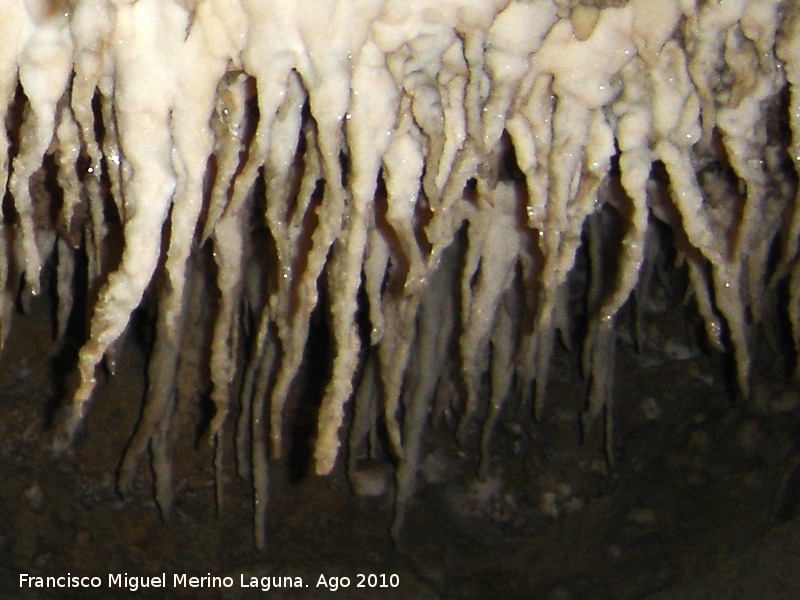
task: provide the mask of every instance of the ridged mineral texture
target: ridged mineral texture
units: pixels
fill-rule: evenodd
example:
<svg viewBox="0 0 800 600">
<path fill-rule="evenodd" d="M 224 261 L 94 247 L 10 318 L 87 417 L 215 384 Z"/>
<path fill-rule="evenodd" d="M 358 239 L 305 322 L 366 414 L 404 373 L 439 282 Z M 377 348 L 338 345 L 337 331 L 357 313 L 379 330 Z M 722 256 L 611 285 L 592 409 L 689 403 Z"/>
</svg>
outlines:
<svg viewBox="0 0 800 600">
<path fill-rule="evenodd" d="M 593 3 L 535 0 L 0 0 L 0 104 L 7 127 L 0 129 L 0 181 L 7 198 L 0 230 L 0 335 L 7 336 L 18 292 L 38 294 L 43 264 L 57 263 L 58 330 L 63 335 L 76 298 L 76 255 L 86 256 L 89 332 L 78 359 L 79 382 L 64 403 L 54 442 L 57 451 L 70 448 L 89 410 L 101 360 L 113 368 L 114 347 L 147 291 L 155 310 L 155 332 L 143 412 L 121 464 L 118 489 L 127 492 L 147 450 L 152 454 L 157 501 L 166 515 L 173 500 L 169 431 L 175 405 L 177 364 L 196 351 L 198 314 L 210 317 L 208 349 L 219 502 L 226 436 L 235 436 L 238 471 L 254 483 L 256 544 L 264 548 L 269 463 L 285 451 L 285 404 L 309 348 L 312 314 L 322 312 L 330 332 L 330 375 L 319 410 L 314 458 L 317 474 L 328 474 L 347 449 L 348 472 L 356 484 L 370 486 L 364 464 L 381 455 L 395 462 L 396 536 L 415 482 L 429 416 L 450 419 L 462 444 L 478 434 L 485 455 L 497 417 L 512 397 L 541 416 L 556 330 L 569 331 L 568 281 L 584 238 L 592 267 L 582 365 L 591 382 L 584 426 L 605 418 L 607 445 L 611 446 L 615 320 L 641 280 L 654 220 L 667 224 L 711 345 L 734 356 L 739 390 L 747 396 L 755 327 L 788 313 L 796 346 L 800 340 L 800 203 L 796 185 L 800 159 L 800 4 L 791 0 L 637 0 Z M 616 239 L 603 233 L 601 210 L 613 210 L 621 224 Z M 216 292 L 199 298 L 193 281 L 206 275 L 216 282 Z"/>
</svg>

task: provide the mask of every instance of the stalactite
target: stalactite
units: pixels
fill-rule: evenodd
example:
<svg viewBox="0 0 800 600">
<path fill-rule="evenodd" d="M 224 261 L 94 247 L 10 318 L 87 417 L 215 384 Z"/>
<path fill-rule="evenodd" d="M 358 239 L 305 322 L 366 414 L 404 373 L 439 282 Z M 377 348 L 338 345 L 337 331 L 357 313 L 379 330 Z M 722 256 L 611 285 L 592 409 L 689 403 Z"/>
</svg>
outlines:
<svg viewBox="0 0 800 600">
<path fill-rule="evenodd" d="M 123 151 L 132 171 L 130 178 L 124 182 L 126 217 L 124 232 L 127 242 L 119 269 L 113 273 L 101 292 L 93 317 L 89 343 L 81 350 L 79 365 L 81 380 L 63 426 L 60 447 L 70 443 L 82 422 L 95 384 L 95 368 L 109 347 L 122 333 L 132 312 L 139 303 L 156 267 L 160 252 L 160 236 L 156 234 L 166 219 L 176 182 L 170 163 L 172 145 L 169 127 L 170 105 L 174 96 L 174 75 L 161 59 L 165 52 L 174 53 L 186 24 L 179 21 L 182 16 L 172 7 L 159 7 L 150 1 L 118 9 L 118 24 L 129 24 L 116 51 L 116 60 L 122 65 L 143 61 L 148 66 L 147 81 L 142 81 L 143 73 L 130 69 L 120 68 L 115 97 L 117 118 Z M 137 35 L 131 27 L 137 18 L 153 24 L 147 35 Z M 161 92 L 155 96 L 151 91 L 156 83 L 161 87 Z M 160 46 L 166 41 L 166 48 Z"/>
<path fill-rule="evenodd" d="M 207 269 L 216 283 L 209 363 L 217 504 L 221 508 L 228 433 L 234 434 L 238 472 L 254 486 L 256 545 L 265 548 L 270 463 L 286 453 L 286 415 L 297 376 L 315 339 L 310 322 L 315 311 L 329 320 L 331 372 L 319 407 L 314 455 L 317 474 L 330 474 L 347 447 L 347 472 L 356 489 L 373 463 L 396 464 L 395 539 L 413 493 L 429 421 L 456 429 L 463 448 L 472 449 L 478 420 L 481 477 L 490 477 L 493 431 L 510 397 L 545 420 L 548 374 L 558 336 L 568 349 L 577 330 L 571 300 L 579 246 L 587 239 L 592 272 L 582 363 L 591 382 L 583 424 L 587 429 L 604 412 L 606 453 L 613 460 L 614 361 L 618 316 L 634 294 L 640 321 L 660 244 L 655 220 L 667 225 L 711 347 L 734 353 L 739 389 L 747 396 L 757 328 L 777 319 L 778 286 L 788 285 L 788 317 L 800 348 L 800 212 L 796 181 L 800 165 L 800 11 L 789 0 L 682 1 L 630 0 L 612 7 L 541 0 L 403 2 L 399 0 L 323 0 L 313 11 L 292 0 L 203 0 L 189 4 L 165 0 L 55 2 L 0 0 L 4 17 L 0 53 L 0 181 L 10 200 L 0 226 L 0 343 L 7 337 L 21 275 L 31 293 L 40 291 L 42 266 L 56 252 L 57 334 L 64 338 L 80 297 L 88 297 L 89 337 L 78 356 L 78 385 L 64 405 L 54 445 L 63 452 L 73 444 L 90 408 L 97 366 L 105 359 L 110 371 L 132 312 L 148 293 L 158 303 L 143 411 L 119 469 L 119 490 L 128 494 L 147 450 L 152 458 L 156 499 L 165 516 L 174 500 L 171 466 L 172 425 L 187 315 L 198 313 L 189 285 Z M 607 217 L 614 214 L 623 235 L 616 246 L 606 238 Z M 87 277 L 78 277 L 80 252 L 85 252 Z M 47 177 L 61 192 L 48 198 Z"/>
<path fill-rule="evenodd" d="M 372 446 L 370 439 L 370 433 L 376 421 L 378 392 L 376 366 L 374 357 L 369 357 L 363 368 L 353 401 L 353 420 L 348 441 L 348 460 L 347 469 L 348 477 L 355 488 L 359 474 L 360 462 L 365 462 L 373 458 L 377 449 Z"/>
<path fill-rule="evenodd" d="M 393 537 L 398 541 L 409 501 L 413 495 L 423 449 L 424 433 L 428 425 L 429 416 L 437 387 L 446 358 L 455 324 L 455 281 L 452 256 L 445 256 L 442 262 L 442 268 L 433 274 L 431 283 L 422 300 L 416 325 L 416 335 L 419 351 L 411 360 L 412 365 L 407 374 L 407 384 L 404 390 L 403 437 L 403 450 L 396 473 L 395 515 L 391 530 Z"/>
<path fill-rule="evenodd" d="M 13 162 L 8 187 L 14 198 L 14 204 L 19 216 L 22 243 L 25 255 L 25 279 L 33 293 L 38 295 L 40 288 L 40 272 L 43 261 L 36 244 L 34 207 L 30 189 L 31 178 L 41 163 L 55 135 L 57 106 L 67 86 L 72 66 L 72 41 L 69 32 L 69 21 L 66 14 L 57 10 L 52 14 L 47 3 L 35 3 L 28 12 L 32 27 L 19 50 L 19 81 L 28 100 L 20 131 L 19 151 Z"/>
<path fill-rule="evenodd" d="M 73 250 L 63 238 L 59 237 L 57 241 L 57 280 L 56 284 L 58 299 L 57 318 L 57 337 L 63 340 L 74 303 L 72 294 L 73 290 L 74 270 L 75 267 Z"/>
<path fill-rule="evenodd" d="M 488 479 L 492 467 L 491 454 L 491 441 L 493 431 L 511 392 L 514 370 L 513 355 L 518 343 L 519 333 L 515 324 L 519 318 L 520 306 L 517 290 L 509 289 L 504 294 L 499 307 L 491 336 L 491 394 L 489 398 L 487 414 L 482 426 L 479 474 L 482 479 Z"/>
<path fill-rule="evenodd" d="M 502 297 L 512 284 L 521 244 L 521 233 L 518 222 L 519 212 L 517 203 L 518 195 L 514 185 L 503 182 L 498 184 L 493 193 L 468 219 L 471 235 L 477 228 L 480 232 L 475 236 L 471 236 L 467 254 L 468 258 L 476 237 L 480 238 L 479 263 L 475 270 L 468 269 L 464 272 L 462 287 L 466 287 L 471 293 L 462 295 L 462 331 L 460 343 L 462 363 L 462 376 L 466 384 L 468 395 L 460 429 L 462 438 L 466 436 L 466 429 L 477 410 L 482 371 L 481 364 L 487 353 L 487 347 L 495 318 Z"/>
<path fill-rule="evenodd" d="M 77 3 L 73 10 L 70 26 L 74 43 L 73 75 L 70 107 L 78 129 L 79 143 L 90 161 L 83 182 L 89 206 L 89 215 L 92 225 L 87 232 L 87 251 L 93 268 L 90 277 L 93 286 L 97 284 L 102 271 L 102 249 L 106 233 L 103 204 L 102 177 L 104 160 L 111 161 L 111 154 L 103 152 L 109 148 L 110 131 L 106 132 L 107 141 L 102 149 L 95 130 L 98 121 L 103 122 L 103 115 L 98 119 L 93 107 L 94 96 L 100 93 L 101 86 L 108 92 L 111 77 L 107 52 L 112 20 L 109 6 L 103 1 Z"/>
<path fill-rule="evenodd" d="M 374 45 L 367 45 L 354 69 L 352 84 L 353 98 L 348 116 L 347 130 L 352 163 L 351 208 L 347 215 L 342 238 L 334 246 L 330 267 L 328 284 L 331 294 L 332 327 L 337 347 L 332 376 L 321 405 L 315 456 L 317 473 L 328 474 L 332 469 L 340 447 L 339 433 L 344 417 L 344 406 L 353 391 L 353 376 L 357 369 L 360 343 L 356 320 L 357 300 L 368 236 L 368 224 L 373 222 L 372 205 L 376 190 L 381 161 L 388 149 L 394 117 L 397 92 L 386 71 L 381 68 L 381 56 Z M 389 190 L 389 214 L 393 213 L 392 186 L 387 183 Z M 414 197 L 397 199 L 413 209 Z M 421 170 L 414 175 L 404 180 L 416 182 L 421 178 Z"/>
</svg>

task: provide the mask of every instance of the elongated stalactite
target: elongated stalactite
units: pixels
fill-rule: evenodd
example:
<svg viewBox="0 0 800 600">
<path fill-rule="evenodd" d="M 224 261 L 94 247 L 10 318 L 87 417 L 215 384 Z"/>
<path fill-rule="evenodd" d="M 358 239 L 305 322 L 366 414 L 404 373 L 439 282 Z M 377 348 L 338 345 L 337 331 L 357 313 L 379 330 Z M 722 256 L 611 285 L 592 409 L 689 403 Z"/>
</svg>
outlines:
<svg viewBox="0 0 800 600">
<path fill-rule="evenodd" d="M 414 488 L 428 419 L 447 417 L 464 445 L 479 439 L 481 474 L 487 475 L 493 425 L 512 396 L 541 418 L 557 330 L 569 344 L 568 282 L 585 238 L 592 267 L 582 365 L 591 383 L 583 424 L 588 430 L 603 413 L 611 459 L 615 323 L 622 306 L 639 290 L 653 219 L 668 224 L 712 346 L 733 353 L 740 391 L 747 396 L 755 326 L 774 317 L 778 286 L 786 283 L 794 343 L 800 351 L 800 194 L 800 7 L 791 0 L 635 0 L 612 2 L 535 0 L 0 0 L 0 103 L 7 126 L 0 135 L 0 179 L 14 206 L 0 226 L 0 341 L 7 335 L 19 286 L 38 294 L 43 265 L 55 256 L 60 336 L 74 310 L 76 253 L 86 253 L 90 325 L 78 362 L 79 384 L 66 402 L 54 443 L 59 452 L 72 446 L 90 408 L 100 362 L 113 366 L 114 348 L 149 288 L 156 307 L 156 327 L 142 415 L 120 465 L 119 490 L 128 493 L 148 449 L 153 460 L 157 502 L 166 516 L 173 501 L 169 433 L 175 408 L 178 365 L 194 308 L 192 282 L 208 269 L 217 285 L 209 364 L 218 505 L 223 506 L 224 441 L 234 431 L 238 472 L 254 485 L 256 544 L 264 548 L 269 464 L 285 452 L 285 410 L 312 337 L 312 314 L 324 307 L 331 338 L 331 368 L 319 409 L 314 459 L 318 475 L 329 474 L 348 446 L 347 471 L 355 482 L 364 464 L 386 456 L 396 465 L 396 516 L 392 532 L 397 537 Z M 603 255 L 601 211 L 613 209 L 623 226 L 613 258 Z M 56 205 L 34 182 L 49 167 L 61 192 Z"/>
</svg>

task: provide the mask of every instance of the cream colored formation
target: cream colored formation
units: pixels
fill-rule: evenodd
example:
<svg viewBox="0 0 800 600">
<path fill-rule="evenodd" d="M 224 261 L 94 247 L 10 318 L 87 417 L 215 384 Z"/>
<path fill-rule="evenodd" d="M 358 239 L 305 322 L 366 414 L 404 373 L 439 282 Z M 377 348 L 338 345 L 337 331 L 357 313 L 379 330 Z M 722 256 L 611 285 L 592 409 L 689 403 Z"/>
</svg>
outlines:
<svg viewBox="0 0 800 600">
<path fill-rule="evenodd" d="M 54 251 L 58 260 L 59 332 L 71 313 L 75 247 L 83 243 L 90 263 L 91 334 L 79 357 L 80 382 L 56 439 L 57 449 L 69 447 L 89 408 L 98 364 L 112 351 L 158 268 L 165 270 L 158 293 L 158 318 L 143 415 L 121 465 L 119 489 L 128 491 L 145 451 L 153 452 L 157 500 L 166 513 L 172 501 L 168 434 L 175 401 L 175 375 L 185 330 L 188 274 L 202 244 L 212 244 L 218 290 L 210 363 L 219 501 L 227 418 L 235 407 L 237 465 L 254 484 L 257 546 L 264 547 L 268 462 L 282 453 L 284 406 L 307 349 L 310 319 L 325 285 L 333 352 L 331 374 L 319 412 L 315 457 L 317 473 L 328 474 L 341 454 L 346 405 L 354 398 L 347 470 L 356 479 L 363 461 L 387 451 L 397 459 L 395 535 L 413 490 L 428 415 L 457 415 L 462 442 L 481 418 L 485 471 L 492 427 L 509 396 L 535 397 L 535 413 L 540 416 L 556 328 L 567 327 L 567 283 L 588 218 L 610 200 L 625 223 L 613 284 L 597 290 L 584 348 L 584 367 L 592 382 L 586 424 L 605 411 L 609 428 L 615 317 L 640 280 L 649 212 L 671 226 L 711 343 L 734 351 L 741 389 L 747 392 L 752 328 L 771 307 L 764 304 L 777 283 L 789 277 L 791 322 L 800 337 L 800 208 L 785 152 L 800 173 L 800 8 L 793 0 L 632 0 L 607 6 L 561 0 L 0 0 L 0 108 L 10 110 L 19 84 L 26 99 L 12 157 L 5 127 L 0 134 L 0 172 L 18 217 L 2 226 L 0 329 L 7 335 L 19 272 L 32 292 L 39 291 L 41 266 Z M 52 153 L 63 198 L 58 231 L 39 225 L 30 180 Z M 105 200 L 112 201 L 124 229 L 120 263 L 109 266 Z M 257 315 L 246 365 L 242 359 L 241 311 Z M 791 140 L 788 149 L 770 129 L 781 129 L 787 87 Z M 365 345 L 357 320 L 362 285 L 371 329 Z M 622 193 L 603 193 L 615 155 Z M 508 140 L 524 179 L 507 176 Z M 269 257 L 252 236 L 259 227 L 271 236 Z M 707 165 L 715 159 L 731 170 L 739 184 Z M 668 176 L 668 185 L 650 177 L 657 160 Z M 767 271 L 773 241 L 781 245 L 776 267 Z M 379 422 L 385 425 L 390 448 L 380 449 Z"/>
</svg>

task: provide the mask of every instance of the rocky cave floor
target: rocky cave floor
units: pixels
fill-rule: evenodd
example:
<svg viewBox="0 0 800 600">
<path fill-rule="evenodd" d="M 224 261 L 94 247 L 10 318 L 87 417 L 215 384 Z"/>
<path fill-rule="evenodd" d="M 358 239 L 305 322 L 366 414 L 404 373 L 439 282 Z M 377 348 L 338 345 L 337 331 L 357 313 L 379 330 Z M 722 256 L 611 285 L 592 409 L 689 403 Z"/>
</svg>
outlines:
<svg viewBox="0 0 800 600">
<path fill-rule="evenodd" d="M 388 537 L 393 507 L 388 495 L 378 499 L 354 496 L 340 464 L 332 476 L 322 479 L 282 463 L 272 466 L 267 551 L 259 554 L 253 547 L 251 489 L 236 476 L 230 450 L 226 464 L 224 514 L 216 516 L 211 447 L 201 435 L 175 449 L 176 506 L 165 523 L 152 499 L 150 468 L 143 463 L 133 497 L 124 501 L 114 492 L 115 471 L 141 409 L 146 347 L 129 334 L 113 377 L 102 373 L 85 432 L 73 456 L 55 458 L 49 449 L 54 401 L 63 393 L 59 381 L 65 354 L 53 340 L 47 295 L 32 302 L 26 314 L 18 314 L 0 362 L 0 597 L 20 599 L 149 597 L 251 598 L 264 592 L 239 588 L 239 576 L 299 575 L 309 587 L 268 592 L 275 598 L 321 598 L 332 592 L 316 586 L 320 575 L 351 577 L 351 586 L 332 593 L 338 598 L 454 598 L 539 598 L 547 600 L 631 600 L 645 598 L 795 598 L 794 582 L 772 576 L 750 596 L 738 577 L 748 577 L 771 560 L 789 560 L 788 570 L 800 573 L 800 538 L 796 518 L 800 495 L 800 386 L 784 375 L 789 361 L 761 343 L 749 402 L 735 399 L 727 358 L 697 348 L 687 339 L 686 310 L 680 305 L 649 319 L 648 341 L 639 353 L 623 330 L 619 336 L 616 369 L 614 467 L 609 469 L 603 449 L 601 426 L 581 444 L 580 421 L 587 383 L 579 376 L 578 353 L 558 345 L 543 419 L 538 423 L 507 406 L 494 434 L 492 471 L 485 481 L 477 480 L 475 452 L 456 450 L 449 431 L 429 433 L 418 492 L 410 508 L 399 548 Z M 109 573 L 215 575 L 232 575 L 237 583 L 229 590 L 101 591 L 20 590 L 18 574 L 67 575 L 100 575 L 105 583 Z M 398 588 L 356 589 L 358 574 L 399 574 Z M 730 576 L 724 597 L 700 585 L 693 596 L 685 586 L 725 572 Z M 794 537 L 769 540 L 791 526 Z M 700 329 L 690 317 L 688 329 Z"/>
</svg>

